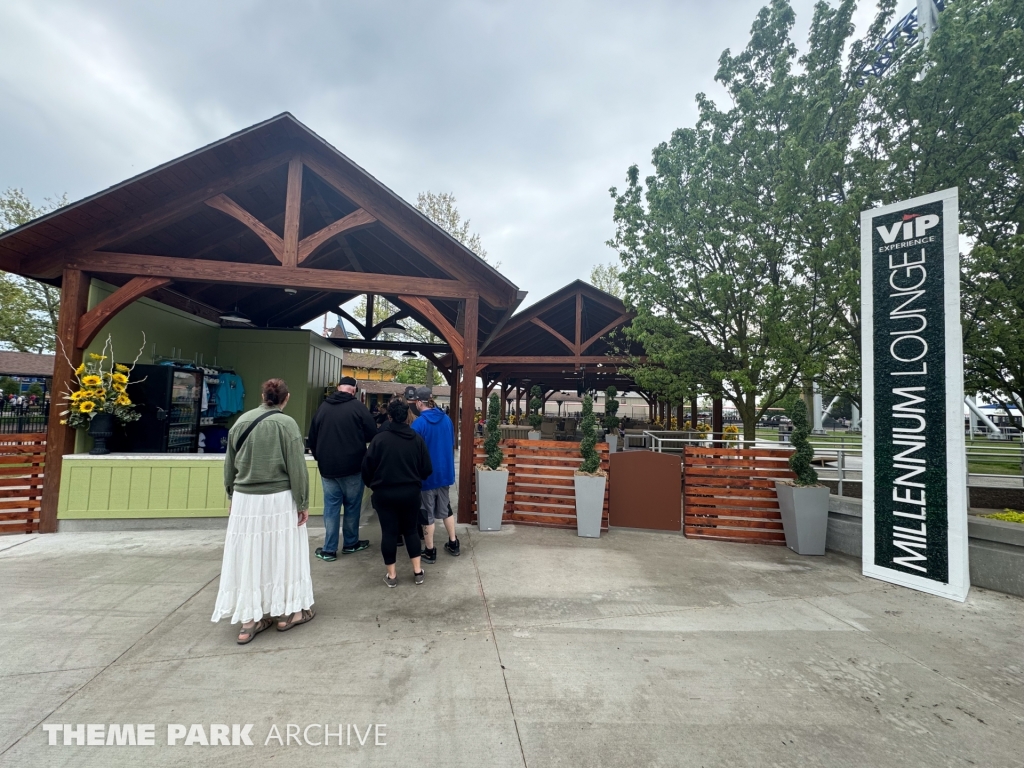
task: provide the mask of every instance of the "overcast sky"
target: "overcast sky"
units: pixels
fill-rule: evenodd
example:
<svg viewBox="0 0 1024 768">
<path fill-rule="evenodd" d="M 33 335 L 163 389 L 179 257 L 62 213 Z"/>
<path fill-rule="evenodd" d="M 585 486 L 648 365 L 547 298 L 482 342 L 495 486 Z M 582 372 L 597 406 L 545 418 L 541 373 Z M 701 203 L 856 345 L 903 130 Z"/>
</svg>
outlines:
<svg viewBox="0 0 1024 768">
<path fill-rule="evenodd" d="M 150 2 L 2 0 L 0 16 L 0 188 L 21 187 L 35 200 L 63 193 L 76 200 L 280 112 L 287 110 L 410 202 L 421 190 L 452 191 L 492 259 L 534 301 L 616 256 L 604 243 L 612 234 L 610 186 L 621 186 L 629 164 L 647 165 L 651 149 L 675 129 L 695 123 L 694 95 L 702 91 L 721 97 L 713 77 L 721 51 L 745 47 L 751 22 L 766 0 L 676 0 L 672 2 L 287 2 L 248 0 Z M 813 0 L 794 0 L 799 43 L 806 37 Z M 873 0 L 864 0 L 856 20 L 862 31 L 873 12 Z M 914 0 L 900 0 L 899 12 L 909 10 Z"/>
</svg>

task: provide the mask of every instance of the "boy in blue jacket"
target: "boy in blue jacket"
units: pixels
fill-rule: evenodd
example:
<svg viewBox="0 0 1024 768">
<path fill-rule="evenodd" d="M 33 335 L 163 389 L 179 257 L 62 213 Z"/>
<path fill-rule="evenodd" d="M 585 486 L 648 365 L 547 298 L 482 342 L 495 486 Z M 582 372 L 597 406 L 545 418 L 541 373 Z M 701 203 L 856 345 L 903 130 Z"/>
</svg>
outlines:
<svg viewBox="0 0 1024 768">
<path fill-rule="evenodd" d="M 449 488 L 455 481 L 454 452 L 454 429 L 451 418 L 433 404 L 431 388 L 418 387 L 412 400 L 419 415 L 412 424 L 412 429 L 421 435 L 427 446 L 433 468 L 432 474 L 423 482 L 421 492 L 421 513 L 425 544 L 422 558 L 425 563 L 436 563 L 436 549 L 434 545 L 434 523 L 441 520 L 449 537 L 443 549 L 451 555 L 460 556 L 460 544 L 455 531 L 455 521 L 449 499 Z"/>
</svg>

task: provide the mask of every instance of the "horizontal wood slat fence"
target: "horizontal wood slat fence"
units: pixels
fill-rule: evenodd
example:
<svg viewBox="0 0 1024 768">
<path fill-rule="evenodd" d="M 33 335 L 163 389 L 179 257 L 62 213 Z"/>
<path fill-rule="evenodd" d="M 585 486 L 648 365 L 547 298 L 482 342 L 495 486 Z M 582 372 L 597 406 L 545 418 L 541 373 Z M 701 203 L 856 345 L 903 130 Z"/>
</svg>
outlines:
<svg viewBox="0 0 1024 768">
<path fill-rule="evenodd" d="M 45 433 L 25 433 L 21 434 L 0 434 L 0 535 L 37 532 L 39 527 L 45 456 Z"/>
<path fill-rule="evenodd" d="M 512 439 L 501 442 L 509 477 L 503 521 L 549 527 L 576 528 L 574 474 L 582 460 L 579 453 L 579 444 L 556 441 L 533 441 Z M 607 472 L 609 467 L 609 456 L 607 443 L 601 443 L 594 447 L 600 456 L 600 468 Z M 608 530 L 608 506 L 611 477 L 606 484 L 601 529 Z M 482 464 L 485 458 L 482 439 L 476 439 L 475 444 L 474 464 Z M 477 521 L 475 470 L 473 484 L 473 522 Z"/>
<path fill-rule="evenodd" d="M 795 478 L 787 463 L 791 450 L 687 447 L 683 456 L 684 534 L 688 537 L 766 544 L 786 544 L 774 481 Z"/>
</svg>

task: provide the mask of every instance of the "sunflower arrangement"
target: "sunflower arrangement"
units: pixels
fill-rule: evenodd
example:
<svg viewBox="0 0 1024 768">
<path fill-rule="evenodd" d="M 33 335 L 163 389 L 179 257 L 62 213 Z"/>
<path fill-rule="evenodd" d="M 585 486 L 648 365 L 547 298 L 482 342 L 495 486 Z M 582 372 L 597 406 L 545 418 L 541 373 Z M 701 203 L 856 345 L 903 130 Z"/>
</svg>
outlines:
<svg viewBox="0 0 1024 768">
<path fill-rule="evenodd" d="M 88 428 L 92 419 L 99 413 L 111 414 L 123 424 L 138 420 L 140 415 L 127 394 L 127 388 L 134 365 L 130 366 L 120 364 L 104 363 L 113 356 L 112 339 L 108 336 L 102 354 L 90 353 L 89 358 L 74 371 L 78 387 L 63 396 L 68 402 L 68 410 L 61 413 L 61 423 L 77 429 Z"/>
</svg>

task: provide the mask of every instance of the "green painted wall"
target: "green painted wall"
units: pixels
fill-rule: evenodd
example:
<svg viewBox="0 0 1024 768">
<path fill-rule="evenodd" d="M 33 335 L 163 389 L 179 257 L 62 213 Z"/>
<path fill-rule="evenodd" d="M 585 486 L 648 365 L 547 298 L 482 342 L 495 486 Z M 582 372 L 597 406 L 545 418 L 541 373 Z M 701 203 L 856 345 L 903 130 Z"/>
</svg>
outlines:
<svg viewBox="0 0 1024 768">
<path fill-rule="evenodd" d="M 215 459 L 70 459 L 63 463 L 58 509 L 58 519 L 223 517 L 228 515 L 228 500 L 223 487 L 223 461 Z M 310 483 L 310 513 L 323 514 L 322 488 L 316 463 L 308 460 Z"/>
<path fill-rule="evenodd" d="M 286 412 L 296 420 L 303 434 L 307 432 L 312 415 L 321 402 L 324 389 L 331 382 L 337 382 L 341 364 L 340 350 L 309 330 L 221 329 L 218 350 L 219 365 L 232 367 L 243 380 L 245 387 L 245 410 L 257 407 L 261 401 L 260 385 L 269 378 L 282 378 L 288 383 L 291 396 Z"/>
<path fill-rule="evenodd" d="M 154 349 L 157 355 L 171 356 L 172 348 L 180 350 L 175 356 L 192 359 L 201 354 L 204 362 L 212 364 L 218 352 L 219 326 L 147 298 L 142 298 L 128 306 L 108 321 L 85 352 L 100 353 L 109 334 L 112 338 L 116 361 L 131 361 L 137 354 L 145 335 L 145 347 L 139 363 L 153 364 Z M 114 286 L 93 279 L 90 289 L 89 308 L 93 307 L 116 290 Z"/>
</svg>

